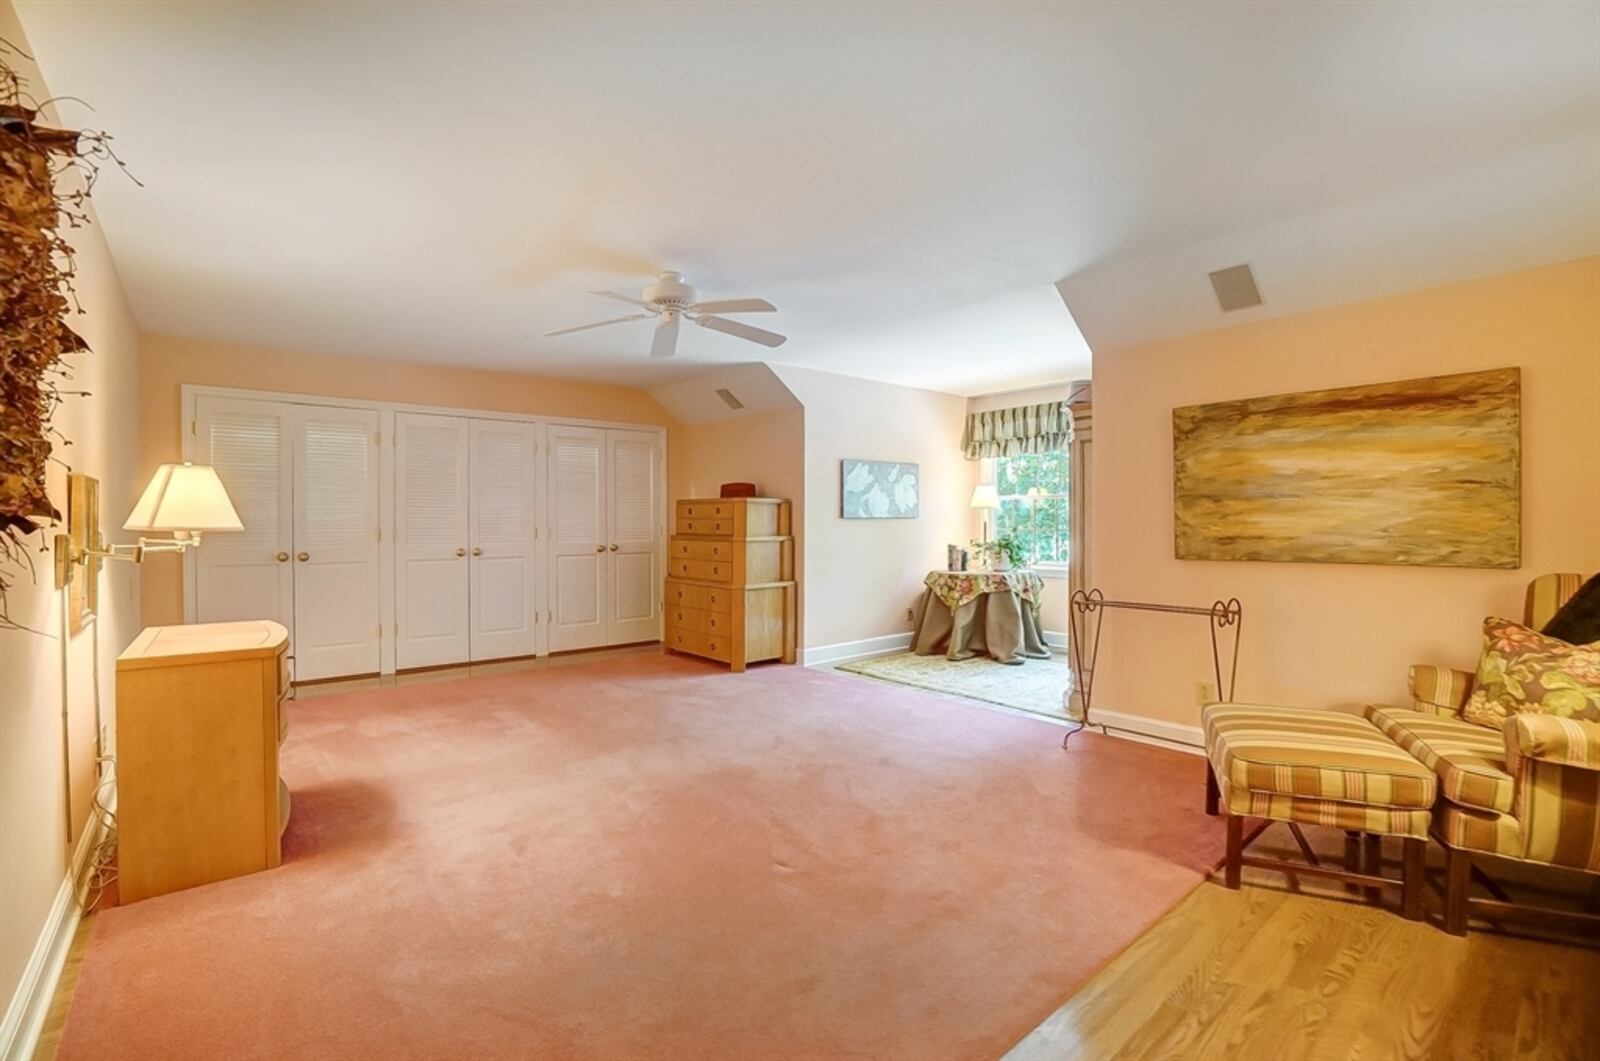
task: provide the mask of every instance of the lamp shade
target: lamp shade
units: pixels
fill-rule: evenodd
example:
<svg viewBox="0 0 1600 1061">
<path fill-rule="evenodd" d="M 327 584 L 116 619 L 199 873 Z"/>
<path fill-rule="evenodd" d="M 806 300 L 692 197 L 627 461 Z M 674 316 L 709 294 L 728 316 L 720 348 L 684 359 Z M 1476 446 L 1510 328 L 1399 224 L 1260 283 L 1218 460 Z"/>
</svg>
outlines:
<svg viewBox="0 0 1600 1061">
<path fill-rule="evenodd" d="M 140 531 L 240 531 L 243 525 L 215 469 L 211 465 L 161 464 L 124 524 L 124 529 Z"/>
<path fill-rule="evenodd" d="M 973 491 L 970 507 L 974 509 L 999 509 L 999 498 L 996 484 L 978 484 Z"/>
</svg>

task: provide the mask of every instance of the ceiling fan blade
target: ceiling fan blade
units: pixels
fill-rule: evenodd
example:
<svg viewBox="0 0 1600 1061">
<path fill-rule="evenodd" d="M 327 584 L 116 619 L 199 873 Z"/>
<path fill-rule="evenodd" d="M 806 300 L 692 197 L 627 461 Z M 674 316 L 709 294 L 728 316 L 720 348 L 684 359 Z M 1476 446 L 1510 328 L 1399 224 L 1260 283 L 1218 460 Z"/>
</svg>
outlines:
<svg viewBox="0 0 1600 1061">
<path fill-rule="evenodd" d="M 753 298 L 698 302 L 692 308 L 698 313 L 720 314 L 725 313 L 776 312 L 776 307 L 766 300 Z"/>
<path fill-rule="evenodd" d="M 695 318 L 695 322 L 702 326 L 764 345 L 770 347 L 777 347 L 786 342 L 786 336 L 748 325 L 714 316 L 700 316 Z"/>
<path fill-rule="evenodd" d="M 635 298 L 611 291 L 590 291 L 591 294 L 624 302 L 656 312 L 655 307 L 648 303 Z"/>
<path fill-rule="evenodd" d="M 662 359 L 674 356 L 679 330 L 679 316 L 674 313 L 666 316 L 658 325 L 653 340 L 649 356 L 653 359 Z"/>
<path fill-rule="evenodd" d="M 548 338 L 629 321 L 645 319 L 651 314 L 639 313 L 585 325 L 544 333 Z"/>
</svg>

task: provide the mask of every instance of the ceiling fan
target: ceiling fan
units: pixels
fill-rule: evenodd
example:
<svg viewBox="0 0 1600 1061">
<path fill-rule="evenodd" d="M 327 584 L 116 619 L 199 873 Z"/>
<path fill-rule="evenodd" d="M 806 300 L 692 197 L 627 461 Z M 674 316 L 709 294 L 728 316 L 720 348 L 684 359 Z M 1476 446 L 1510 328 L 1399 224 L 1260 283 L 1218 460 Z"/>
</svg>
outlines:
<svg viewBox="0 0 1600 1061">
<path fill-rule="evenodd" d="M 671 357 L 675 353 L 680 321 L 687 319 L 700 326 L 771 347 L 781 346 L 786 340 L 786 336 L 722 317 L 727 313 L 776 312 L 776 307 L 762 299 L 749 298 L 700 302 L 696 290 L 679 272 L 667 271 L 659 274 L 655 283 L 645 288 L 640 299 L 609 291 L 594 291 L 589 293 L 641 307 L 645 311 L 594 323 L 550 332 L 550 337 L 652 317 L 659 318 L 649 356 L 654 359 Z"/>
</svg>

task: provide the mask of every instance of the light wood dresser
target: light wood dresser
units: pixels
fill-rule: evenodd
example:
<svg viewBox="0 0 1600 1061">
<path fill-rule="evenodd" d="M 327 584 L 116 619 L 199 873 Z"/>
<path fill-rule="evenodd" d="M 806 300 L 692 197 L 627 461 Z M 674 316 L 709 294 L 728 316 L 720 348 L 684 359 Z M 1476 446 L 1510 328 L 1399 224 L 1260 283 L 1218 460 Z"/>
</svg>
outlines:
<svg viewBox="0 0 1600 1061">
<path fill-rule="evenodd" d="M 288 729 L 283 703 L 290 686 L 287 665 L 288 633 L 282 625 L 268 620 L 146 628 L 117 659 L 118 886 L 124 903 L 278 866 L 281 859 L 280 839 L 290 812 L 289 792 L 278 774 L 279 747 Z"/>
<path fill-rule="evenodd" d="M 796 606 L 790 500 L 773 498 L 685 499 L 676 502 L 676 523 L 669 550 L 664 606 L 666 622 L 665 645 L 670 649 L 729 663 L 734 671 L 743 671 L 747 663 L 774 659 L 793 664 L 796 656 Z"/>
</svg>

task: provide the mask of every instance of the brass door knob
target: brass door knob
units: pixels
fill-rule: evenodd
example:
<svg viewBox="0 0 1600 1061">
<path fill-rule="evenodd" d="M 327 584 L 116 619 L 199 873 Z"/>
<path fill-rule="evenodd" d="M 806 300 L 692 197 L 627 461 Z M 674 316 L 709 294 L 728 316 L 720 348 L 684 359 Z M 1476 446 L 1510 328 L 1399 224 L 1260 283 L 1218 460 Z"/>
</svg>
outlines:
<svg viewBox="0 0 1600 1061">
<path fill-rule="evenodd" d="M 281 563 L 289 561 L 290 555 L 287 551 L 279 551 L 276 555 L 276 560 Z"/>
<path fill-rule="evenodd" d="M 466 554 L 466 550 L 462 547 L 457 547 L 454 554 L 458 557 L 464 557 Z"/>
<path fill-rule="evenodd" d="M 473 556 L 476 557 L 482 556 L 483 552 L 482 547 L 474 547 L 471 551 Z"/>
<path fill-rule="evenodd" d="M 611 544 L 609 547 L 610 551 L 614 552 L 618 551 L 619 547 L 617 544 Z"/>
<path fill-rule="evenodd" d="M 602 553 L 606 550 L 604 545 L 597 545 L 595 549 L 596 553 Z"/>
<path fill-rule="evenodd" d="M 308 561 L 310 557 L 308 552 L 302 551 L 297 554 L 297 559 L 302 562 Z"/>
</svg>

